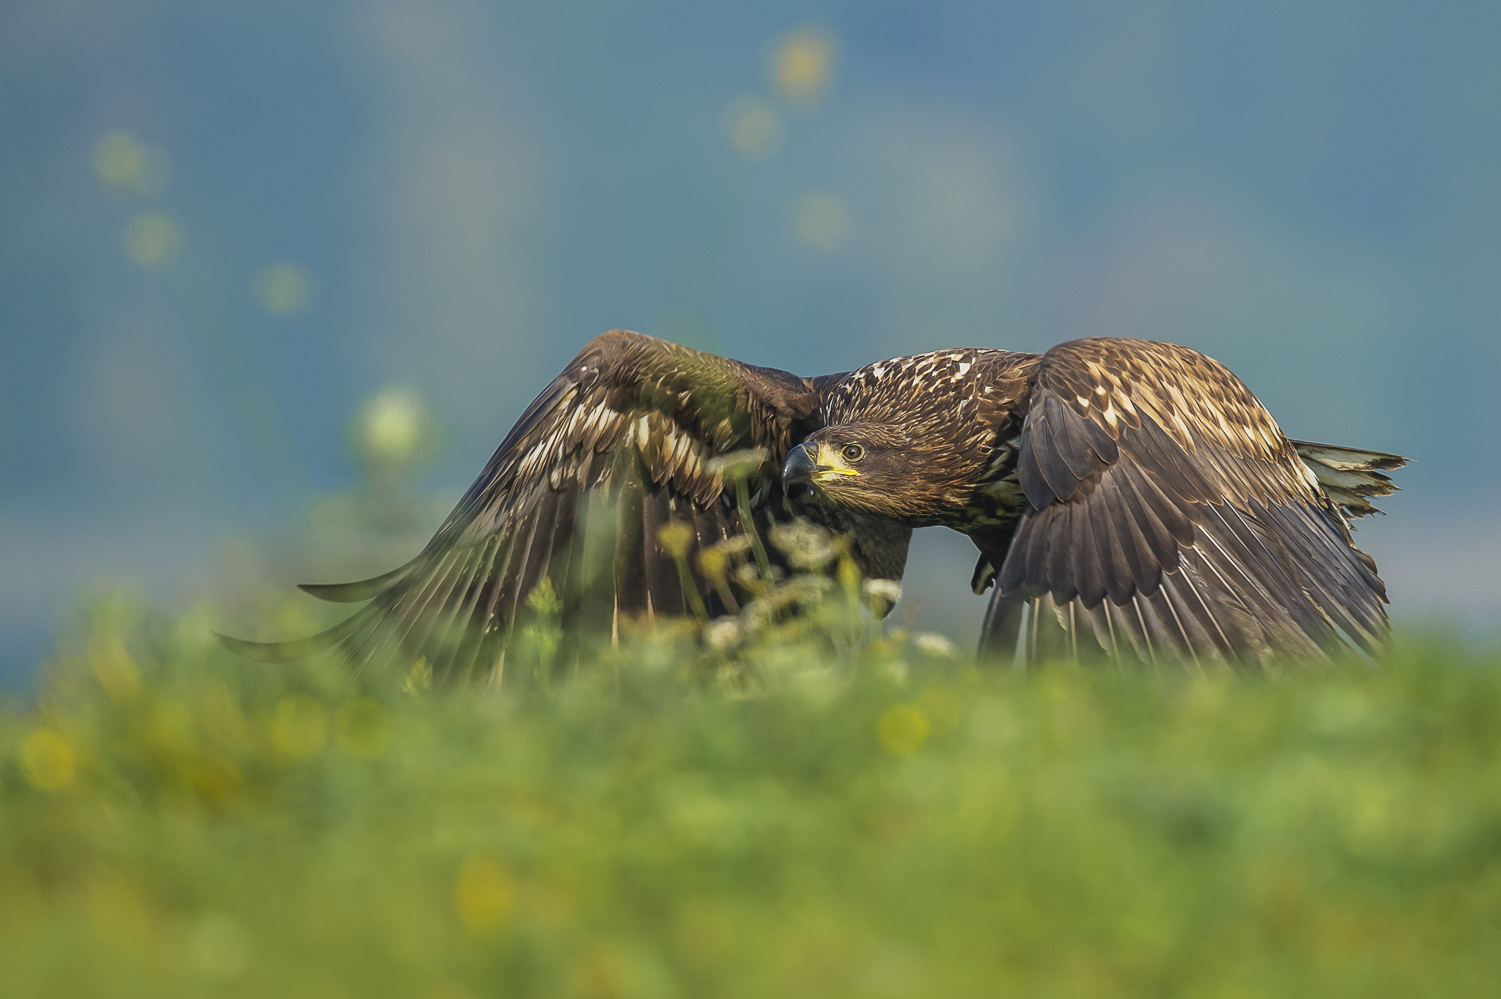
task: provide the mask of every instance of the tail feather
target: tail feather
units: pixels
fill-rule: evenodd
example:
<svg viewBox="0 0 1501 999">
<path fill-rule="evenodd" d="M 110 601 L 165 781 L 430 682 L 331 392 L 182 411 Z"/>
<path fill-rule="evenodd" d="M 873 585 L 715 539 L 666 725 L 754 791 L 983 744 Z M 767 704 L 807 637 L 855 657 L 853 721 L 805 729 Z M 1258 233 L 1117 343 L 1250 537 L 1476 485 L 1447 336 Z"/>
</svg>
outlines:
<svg viewBox="0 0 1501 999">
<path fill-rule="evenodd" d="M 1399 489 L 1384 472 L 1398 469 L 1407 463 L 1409 459 L 1393 454 L 1298 441 L 1291 441 L 1297 452 L 1331 500 L 1341 508 L 1347 516 L 1358 518 L 1381 511 L 1372 504 L 1369 498 L 1389 495 Z"/>
</svg>

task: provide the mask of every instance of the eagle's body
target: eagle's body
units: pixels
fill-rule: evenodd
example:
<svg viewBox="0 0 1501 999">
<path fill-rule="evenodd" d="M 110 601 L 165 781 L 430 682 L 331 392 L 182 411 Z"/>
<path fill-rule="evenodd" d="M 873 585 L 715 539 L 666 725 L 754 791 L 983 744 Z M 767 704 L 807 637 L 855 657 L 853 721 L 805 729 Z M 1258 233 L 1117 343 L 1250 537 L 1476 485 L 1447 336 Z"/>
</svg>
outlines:
<svg viewBox="0 0 1501 999">
<path fill-rule="evenodd" d="M 617 329 L 592 340 L 528 408 L 437 534 L 411 563 L 364 583 L 304 587 L 322 598 L 371 603 L 324 637 L 273 646 L 230 643 L 248 654 L 283 659 L 335 643 L 359 661 L 397 649 L 458 675 L 495 672 L 527 595 L 548 576 L 571 631 L 594 626 L 616 635 L 623 617 L 689 613 L 693 604 L 678 562 L 661 546 L 660 529 L 675 520 L 692 525 L 692 544 L 702 550 L 742 535 L 747 513 L 758 533 L 800 517 L 847 536 L 852 557 L 868 577 L 900 579 L 914 527 L 943 526 L 968 534 L 980 551 L 975 591 L 994 585 L 981 648 L 999 655 L 1096 654 L 1197 664 L 1265 661 L 1277 655 L 1321 656 L 1342 645 L 1373 650 L 1386 635 L 1385 592 L 1371 559 L 1352 545 L 1347 518 L 1373 512 L 1367 497 L 1393 491 L 1384 471 L 1404 464 L 1396 455 L 1290 442 L 1250 391 L 1224 367 L 1187 347 L 1138 340 L 1088 339 L 1063 344 L 1041 355 L 970 347 L 891 359 L 842 374 L 802 379 Z M 724 475 L 724 459 L 754 450 L 769 457 L 745 481 L 744 504 Z M 711 614 L 726 612 L 722 582 L 701 577 L 697 558 L 688 558 L 689 576 Z"/>
</svg>

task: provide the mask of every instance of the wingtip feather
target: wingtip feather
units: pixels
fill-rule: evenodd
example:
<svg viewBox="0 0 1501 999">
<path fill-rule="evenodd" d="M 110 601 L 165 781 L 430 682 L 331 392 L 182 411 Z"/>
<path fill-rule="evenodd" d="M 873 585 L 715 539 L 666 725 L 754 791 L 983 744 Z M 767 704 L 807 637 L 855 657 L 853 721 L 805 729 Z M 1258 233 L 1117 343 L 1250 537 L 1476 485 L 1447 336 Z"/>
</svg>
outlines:
<svg viewBox="0 0 1501 999">
<path fill-rule="evenodd" d="M 275 664 L 289 663 L 332 648 L 351 635 L 364 622 L 369 620 L 373 608 L 367 607 L 355 613 L 330 629 L 308 637 L 278 642 L 256 642 L 213 632 L 214 636 L 233 653 L 252 661 Z"/>
<path fill-rule="evenodd" d="M 343 603 L 358 602 L 370 599 L 382 593 L 405 574 L 413 563 L 408 563 L 385 573 L 368 579 L 345 583 L 329 584 L 316 584 L 308 583 L 298 584 L 298 588 L 318 599 L 330 602 Z"/>
<path fill-rule="evenodd" d="M 265 643 L 246 640 L 216 632 L 211 632 L 216 639 L 231 652 L 240 657 L 249 661 L 273 664 L 285 664 L 294 661 L 306 653 L 293 648 L 304 644 L 307 640 Z"/>
</svg>

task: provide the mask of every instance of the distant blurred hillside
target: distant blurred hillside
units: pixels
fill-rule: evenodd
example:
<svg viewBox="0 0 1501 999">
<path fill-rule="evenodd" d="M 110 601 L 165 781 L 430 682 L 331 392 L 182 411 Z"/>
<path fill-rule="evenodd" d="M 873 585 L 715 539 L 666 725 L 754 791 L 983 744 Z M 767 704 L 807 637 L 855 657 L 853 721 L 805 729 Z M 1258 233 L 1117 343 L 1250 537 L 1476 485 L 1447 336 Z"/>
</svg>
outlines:
<svg viewBox="0 0 1501 999">
<path fill-rule="evenodd" d="M 1293 436 L 1397 451 L 1416 457 L 1386 518 L 1364 528 L 1360 540 L 1381 562 L 1399 616 L 1452 615 L 1483 631 L 1501 610 L 1501 527 L 1493 524 L 1501 444 L 1493 383 L 1501 366 L 1501 8 L 1479 2 L 1270 4 L 1218 7 L 1096 3 L 485 4 L 453 0 L 304 5 L 80 0 L 0 7 L 0 565 L 0 684 L 22 683 L 78 587 L 130 578 L 167 594 L 204 575 L 225 537 L 282 537 L 319 497 L 347 491 L 362 473 L 343 447 L 348 418 L 389 385 L 425 401 L 448 440 L 412 495 L 460 492 L 528 401 L 593 333 L 626 326 L 808 374 L 841 370 L 877 357 L 962 343 L 1036 349 L 1091 333 L 1169 338 L 1211 352 L 1247 379 Z M 967 642 L 979 618 L 963 538 L 921 532 L 908 591 L 926 607 L 924 622 Z M 408 525 L 407 556 L 442 514 L 422 506 Z"/>
</svg>

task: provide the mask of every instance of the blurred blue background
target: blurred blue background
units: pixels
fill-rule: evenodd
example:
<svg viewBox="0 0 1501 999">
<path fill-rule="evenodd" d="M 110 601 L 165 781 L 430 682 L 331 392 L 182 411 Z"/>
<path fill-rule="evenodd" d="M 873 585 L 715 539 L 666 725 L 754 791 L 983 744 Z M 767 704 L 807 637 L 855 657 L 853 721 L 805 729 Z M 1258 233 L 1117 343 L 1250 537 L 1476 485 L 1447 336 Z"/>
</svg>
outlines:
<svg viewBox="0 0 1501 999">
<path fill-rule="evenodd" d="M 338 4 L 41 1 L 0 6 L 0 638 L 0 675 L 24 678 L 45 653 L 61 615 L 83 589 L 132 579 L 162 599 L 188 598 L 229 538 L 274 536 L 360 473 L 347 445 L 351 417 L 385 385 L 417 392 L 444 428 L 445 447 L 422 486 L 457 494 L 533 395 L 593 333 L 621 325 L 811 375 L 886 356 L 961 344 L 1037 350 L 1079 335 L 1136 335 L 1186 343 L 1224 360 L 1262 397 L 1291 436 L 1402 452 L 1418 459 L 1360 541 L 1380 560 L 1398 619 L 1451 618 L 1484 633 L 1501 607 L 1497 388 L 1501 297 L 1501 8 L 1492 3 L 1270 2 L 568 3 L 485 4 L 446 0 Z M 909 587 L 922 623 L 970 640 L 983 603 L 967 591 L 972 555 L 962 537 L 921 531 Z"/>
</svg>

